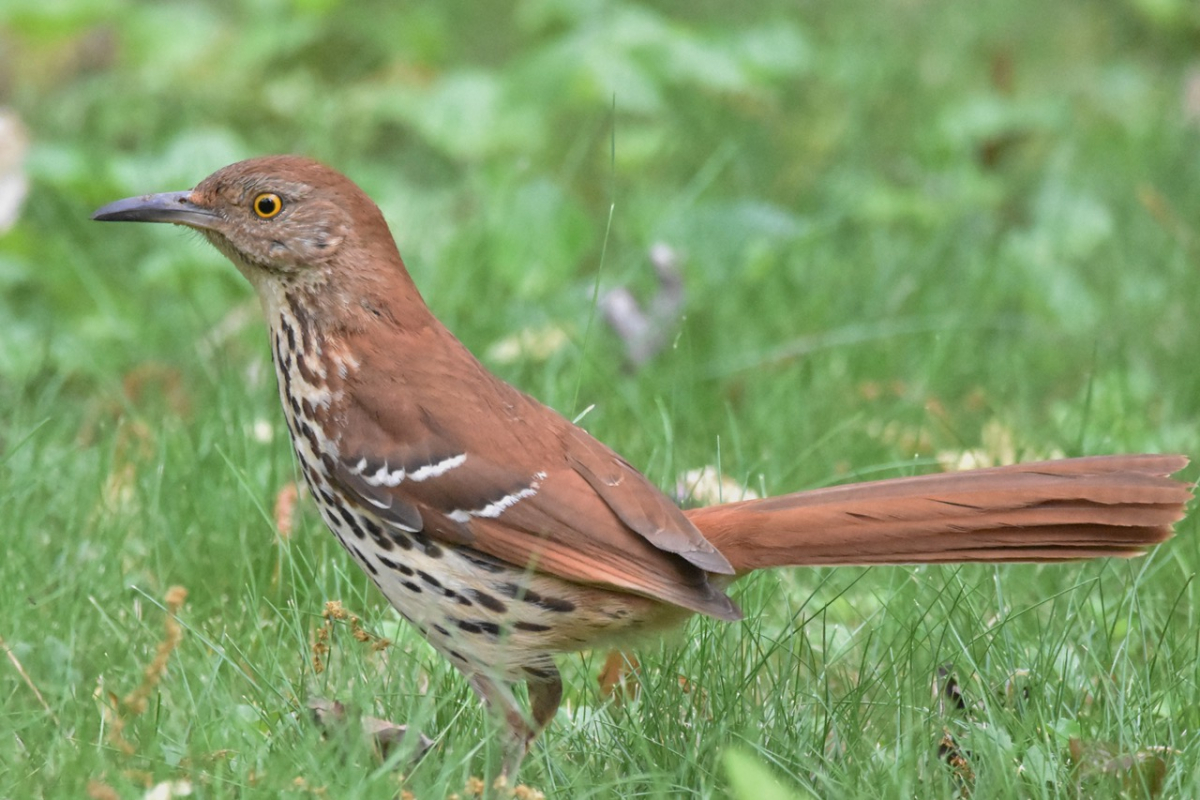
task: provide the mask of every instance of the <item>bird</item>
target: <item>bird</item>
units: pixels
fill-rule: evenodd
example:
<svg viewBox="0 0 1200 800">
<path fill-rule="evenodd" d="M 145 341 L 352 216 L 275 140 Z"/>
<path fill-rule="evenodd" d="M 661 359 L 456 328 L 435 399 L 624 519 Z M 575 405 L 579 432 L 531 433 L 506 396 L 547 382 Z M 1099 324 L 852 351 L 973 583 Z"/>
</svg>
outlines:
<svg viewBox="0 0 1200 800">
<path fill-rule="evenodd" d="M 985 562 L 1053 562 L 1138 555 L 1169 538 L 1193 494 L 1191 485 L 1171 477 L 1188 463 L 1185 456 L 1149 454 L 1092 456 L 887 479 L 683 510 L 627 461 L 568 419 L 492 374 L 431 312 L 408 273 L 383 214 L 362 189 L 335 169 L 300 155 L 251 158 L 219 169 L 189 190 L 145 195 L 109 203 L 92 214 L 94 220 L 173 223 L 197 230 L 235 265 L 256 291 L 265 317 L 283 411 L 298 465 L 327 527 L 394 608 L 461 672 L 501 724 L 504 776 L 513 777 L 534 739 L 556 714 L 564 687 L 554 658 L 562 653 L 624 644 L 676 628 L 694 614 L 735 622 L 744 614 L 727 593 L 734 581 L 758 570 L 777 567 Z M 528 713 L 513 690 L 523 683 L 528 689 Z"/>
</svg>

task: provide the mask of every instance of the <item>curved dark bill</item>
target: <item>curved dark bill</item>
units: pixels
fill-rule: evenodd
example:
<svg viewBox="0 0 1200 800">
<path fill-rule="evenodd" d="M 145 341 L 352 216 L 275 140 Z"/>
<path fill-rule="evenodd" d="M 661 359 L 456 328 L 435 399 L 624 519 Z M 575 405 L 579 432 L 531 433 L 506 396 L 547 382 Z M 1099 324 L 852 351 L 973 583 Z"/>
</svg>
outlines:
<svg viewBox="0 0 1200 800">
<path fill-rule="evenodd" d="M 198 228 L 211 228 L 219 218 L 215 213 L 192 202 L 190 191 L 147 195 L 119 200 L 97 209 L 92 215 L 91 220 L 103 221 L 165 222 L 182 224 Z"/>
</svg>

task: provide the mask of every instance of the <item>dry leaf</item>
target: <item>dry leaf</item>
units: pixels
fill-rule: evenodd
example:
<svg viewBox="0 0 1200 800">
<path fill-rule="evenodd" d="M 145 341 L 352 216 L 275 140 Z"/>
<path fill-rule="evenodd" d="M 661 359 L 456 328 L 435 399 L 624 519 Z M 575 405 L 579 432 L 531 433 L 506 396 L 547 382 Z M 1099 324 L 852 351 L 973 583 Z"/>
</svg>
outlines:
<svg viewBox="0 0 1200 800">
<path fill-rule="evenodd" d="M 968 757 L 970 755 L 961 749 L 952 733 L 946 728 L 938 747 L 938 754 L 950 767 L 963 793 L 968 794 L 975 781 L 975 776 Z"/>
<path fill-rule="evenodd" d="M 299 486 L 294 482 L 288 482 L 278 491 L 275 502 L 273 515 L 277 531 L 283 539 L 289 539 L 294 530 L 296 504 L 299 497 Z"/>
<path fill-rule="evenodd" d="M 87 795 L 90 800 L 120 800 L 120 795 L 115 789 L 99 779 L 89 779 L 87 786 Z"/>
<path fill-rule="evenodd" d="M 29 144 L 27 132 L 16 112 L 7 108 L 0 108 L 0 235 L 9 230 L 17 221 L 25 198 L 28 192 L 29 184 L 23 168 L 23 163 Z"/>
<path fill-rule="evenodd" d="M 661 351 L 668 341 L 668 335 L 677 322 L 684 308 L 685 296 L 682 274 L 678 266 L 678 258 L 672 247 L 659 242 L 652 247 L 649 255 L 658 283 L 657 290 L 645 310 L 627 287 L 618 287 L 607 292 L 600 300 L 600 308 L 605 320 L 625 344 L 627 360 L 635 367 L 641 366 Z"/>
<path fill-rule="evenodd" d="M 1109 778 L 1119 780 L 1126 791 L 1139 794 L 1144 791 L 1151 797 L 1160 795 L 1167 768 L 1166 757 L 1180 752 L 1166 747 L 1147 747 L 1130 754 L 1121 753 L 1119 746 L 1109 742 L 1086 742 L 1077 738 L 1070 738 L 1068 748 L 1069 757 L 1075 765 L 1080 780 Z"/>
<path fill-rule="evenodd" d="M 635 698 L 640 688 L 637 672 L 639 663 L 635 655 L 618 650 L 611 650 L 608 655 L 598 677 L 601 696 L 612 700 L 618 705 L 625 700 Z"/>
<path fill-rule="evenodd" d="M 1184 119 L 1193 125 L 1200 125 L 1200 68 L 1193 67 L 1186 74 L 1183 84 L 1183 94 L 1181 103 Z"/>
<path fill-rule="evenodd" d="M 905 454 L 919 454 L 929 452 L 933 447 L 929 432 L 926 428 L 907 425 L 896 419 L 891 419 L 886 421 L 874 420 L 869 421 L 866 427 L 868 435 L 896 449 Z"/>
<path fill-rule="evenodd" d="M 570 339 L 562 328 L 555 326 L 547 326 L 540 328 L 523 330 L 496 342 L 486 351 L 486 361 L 498 364 L 507 364 L 525 360 L 544 361 L 567 345 Z"/>
<path fill-rule="evenodd" d="M 1056 448 L 1042 451 L 1024 446 L 1020 448 L 1019 454 L 1016 436 L 1012 429 L 997 420 L 993 419 L 985 423 L 981 432 L 982 447 L 963 451 L 940 451 L 935 458 L 944 471 L 958 471 L 1014 464 L 1019 460 L 1046 460 L 1064 458 L 1064 453 Z"/>
<path fill-rule="evenodd" d="M 192 796 L 193 791 L 191 782 L 186 780 L 161 782 L 149 789 L 143 796 L 143 800 L 172 800 L 172 798 Z"/>
<path fill-rule="evenodd" d="M 375 717 L 364 715 L 360 719 L 361 728 L 382 758 L 386 760 L 394 750 L 403 743 L 408 735 L 408 727 Z M 308 700 L 308 705 L 318 726 L 324 729 L 345 728 L 349 717 L 346 707 L 340 701 L 330 701 L 323 698 L 315 697 Z M 422 757 L 433 745 L 432 740 L 417 731 L 417 745 L 413 757 L 414 761 Z"/>
<path fill-rule="evenodd" d="M 966 702 L 961 688 L 951 670 L 951 665 L 946 665 L 938 668 L 936 677 L 933 683 L 933 696 L 938 705 L 938 713 L 944 717 L 949 710 L 960 711 L 966 709 Z M 946 708 L 949 702 L 950 709 Z"/>
<path fill-rule="evenodd" d="M 173 366 L 152 362 L 147 362 L 138 365 L 123 376 L 122 381 L 123 392 L 130 403 L 135 406 L 140 405 L 150 391 L 157 389 L 166 401 L 170 409 L 177 415 L 185 418 L 191 416 L 191 398 L 186 390 L 182 373 Z"/>
<path fill-rule="evenodd" d="M 970 762 L 970 753 L 962 748 L 949 727 L 945 727 L 937 748 L 938 756 L 950 767 L 961 794 L 965 796 L 970 794 L 976 777 Z M 937 673 L 932 685 L 933 695 L 939 714 L 944 717 L 951 713 L 957 714 L 967 709 L 967 704 L 963 691 L 952 671 L 952 665 L 945 665 L 938 668 Z"/>
</svg>

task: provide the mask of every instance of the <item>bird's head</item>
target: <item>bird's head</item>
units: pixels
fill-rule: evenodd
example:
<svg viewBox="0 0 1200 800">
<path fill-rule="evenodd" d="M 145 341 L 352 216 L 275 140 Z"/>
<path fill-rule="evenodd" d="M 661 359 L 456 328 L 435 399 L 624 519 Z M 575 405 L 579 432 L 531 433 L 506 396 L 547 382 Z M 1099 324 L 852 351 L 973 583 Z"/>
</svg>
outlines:
<svg viewBox="0 0 1200 800">
<path fill-rule="evenodd" d="M 271 156 L 234 163 L 210 175 L 190 191 L 153 194 L 116 201 L 97 210 L 91 218 L 104 221 L 169 222 L 198 230 L 229 258 L 260 291 L 278 284 L 336 288 L 351 278 L 379 279 L 403 267 L 380 210 L 361 189 L 339 172 L 310 159 L 294 156 Z M 384 273 L 373 277 L 372 270 Z"/>
</svg>

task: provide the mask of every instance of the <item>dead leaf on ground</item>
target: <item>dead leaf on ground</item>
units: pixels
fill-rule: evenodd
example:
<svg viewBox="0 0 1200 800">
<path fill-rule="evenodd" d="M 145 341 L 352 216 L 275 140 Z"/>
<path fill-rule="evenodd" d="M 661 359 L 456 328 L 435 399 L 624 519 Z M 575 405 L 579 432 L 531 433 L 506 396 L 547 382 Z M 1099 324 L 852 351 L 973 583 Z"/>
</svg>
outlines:
<svg viewBox="0 0 1200 800">
<path fill-rule="evenodd" d="M 744 500 L 759 499 L 760 495 L 752 489 L 742 485 L 728 476 L 721 473 L 715 466 L 709 465 L 684 472 L 676 482 L 675 495 L 678 502 L 696 506 L 704 506 Z"/>
<path fill-rule="evenodd" d="M 971 753 L 962 747 L 948 725 L 945 725 L 937 749 L 939 758 L 946 762 L 952 773 L 961 793 L 965 796 L 970 794 L 976 778 L 971 762 Z M 952 665 L 945 665 L 938 668 L 932 687 L 933 696 L 940 716 L 945 717 L 952 714 L 957 716 L 968 708 L 968 703 L 961 687 L 952 671 Z"/>
<path fill-rule="evenodd" d="M 938 668 L 936 677 L 933 683 L 933 694 L 938 706 L 938 713 L 943 716 L 952 711 L 955 712 L 964 710 L 967 706 L 963 691 L 952 671 L 952 665 L 944 665 Z"/>
<path fill-rule="evenodd" d="M 277 492 L 274 508 L 273 516 L 277 532 L 283 540 L 290 538 L 294 530 L 296 505 L 300 495 L 300 488 L 296 482 L 290 480 Z"/>
<path fill-rule="evenodd" d="M 149 789 L 143 796 L 143 800 L 170 800 L 181 797 L 190 797 L 193 793 L 192 782 L 181 779 L 180 780 L 160 782 Z"/>
<path fill-rule="evenodd" d="M 683 277 L 678 265 L 679 259 L 673 248 L 663 243 L 657 243 L 651 248 L 649 257 L 657 279 L 656 292 L 644 307 L 628 287 L 622 286 L 606 292 L 600 300 L 600 308 L 605 320 L 625 345 L 627 359 L 633 368 L 638 368 L 659 353 L 665 346 L 674 327 L 683 311 L 685 300 Z"/>
<path fill-rule="evenodd" d="M 123 392 L 130 403 L 136 406 L 141 405 L 152 392 L 160 393 L 172 412 L 182 418 L 190 417 L 192 408 L 191 399 L 186 389 L 182 373 L 174 366 L 153 362 L 147 362 L 138 365 L 125 374 L 122 379 Z"/>
<path fill-rule="evenodd" d="M 359 720 L 363 733 L 369 739 L 381 758 L 385 760 L 405 741 L 409 734 L 407 726 L 398 724 L 372 716 L 362 715 Z M 347 726 L 350 716 L 345 706 L 339 701 L 332 701 L 318 697 L 313 697 L 307 703 L 317 725 L 324 730 L 343 729 Z M 432 746 L 434 742 L 422 733 L 416 732 L 416 747 L 412 757 L 413 762 L 422 757 Z"/>
<path fill-rule="evenodd" d="M 1019 441 L 1013 429 L 996 419 L 991 419 L 983 425 L 981 433 L 981 447 L 963 450 L 945 450 L 938 452 L 936 458 L 943 470 L 950 472 L 1014 464 L 1020 461 L 1037 461 L 1064 458 L 1063 452 L 1056 448 L 1041 450 Z"/>
<path fill-rule="evenodd" d="M 29 182 L 24 170 L 23 162 L 29 147 L 29 138 L 25 127 L 17 113 L 11 109 L 0 107 L 0 235 L 14 226 L 19 218 L 21 209 L 29 188 Z"/>
<path fill-rule="evenodd" d="M 570 340 L 566 332 L 560 327 L 551 325 L 539 328 L 530 328 L 519 331 L 494 343 L 486 352 L 486 357 L 489 362 L 500 364 L 508 364 L 523 360 L 544 361 L 567 345 Z"/>
<path fill-rule="evenodd" d="M 636 656 L 632 653 L 612 649 L 608 654 L 598 677 L 601 696 L 611 700 L 617 705 L 635 698 L 640 689 L 640 683 L 637 672 L 640 665 Z"/>
<path fill-rule="evenodd" d="M 120 794 L 112 787 L 100 779 L 89 779 L 86 790 L 89 800 L 120 800 Z"/>
<path fill-rule="evenodd" d="M 1123 753 L 1117 743 L 1094 741 L 1086 742 L 1078 738 L 1070 738 L 1068 746 L 1069 759 L 1074 763 L 1078 780 L 1118 780 L 1126 792 L 1137 793 L 1146 792 L 1148 796 L 1155 797 L 1161 793 L 1164 779 L 1167 771 L 1167 758 L 1180 752 L 1171 748 L 1158 746 L 1142 748 L 1133 753 Z"/>
<path fill-rule="evenodd" d="M 948 764 L 961 791 L 965 795 L 969 795 L 974 784 L 976 777 L 970 762 L 969 753 L 961 748 L 956 739 L 949 729 L 944 729 L 942 738 L 938 746 L 938 756 Z"/>
</svg>

